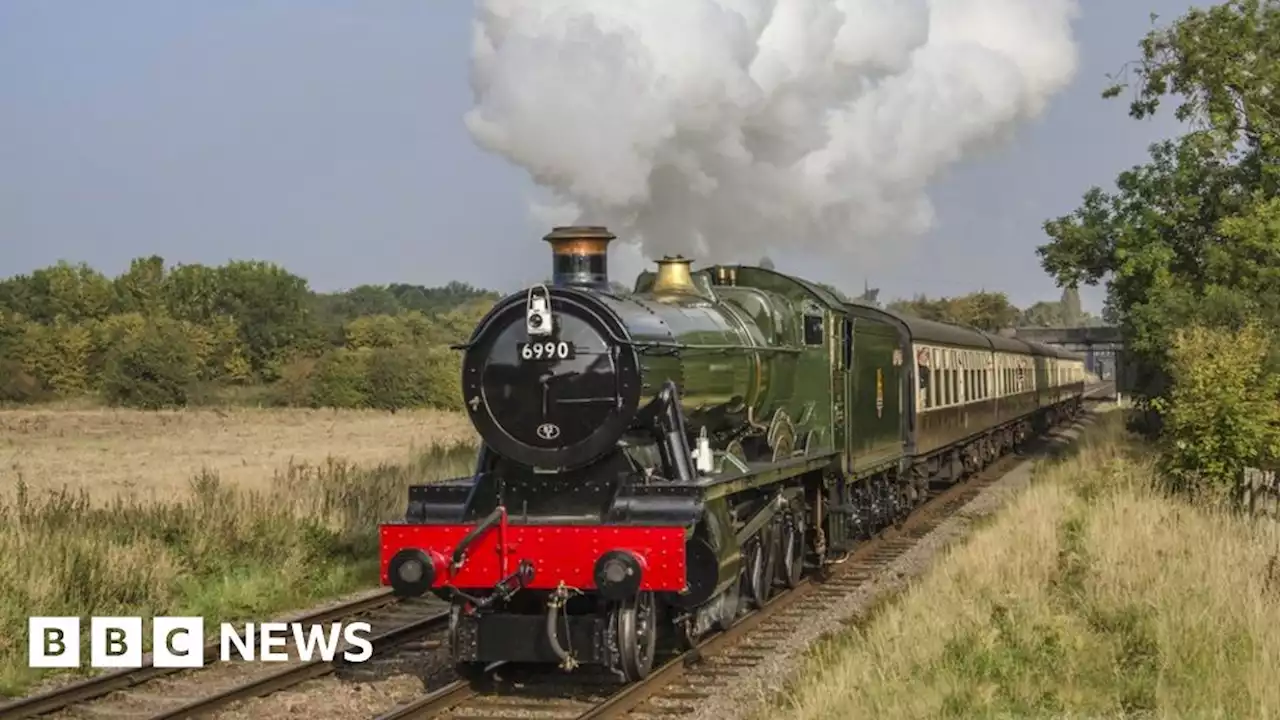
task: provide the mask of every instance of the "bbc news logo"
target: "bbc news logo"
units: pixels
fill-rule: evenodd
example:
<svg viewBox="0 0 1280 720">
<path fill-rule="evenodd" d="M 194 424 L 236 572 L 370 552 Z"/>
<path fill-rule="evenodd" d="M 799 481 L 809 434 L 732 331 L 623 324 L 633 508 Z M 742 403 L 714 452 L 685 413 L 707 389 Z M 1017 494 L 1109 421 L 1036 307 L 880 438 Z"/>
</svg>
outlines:
<svg viewBox="0 0 1280 720">
<path fill-rule="evenodd" d="M 268 622 L 259 624 L 245 623 L 242 627 L 226 622 L 219 626 L 219 659 L 224 662 L 239 661 L 283 662 L 292 659 L 288 650 L 291 640 L 297 658 L 306 662 L 316 657 L 326 662 L 332 662 L 339 654 L 348 662 L 364 662 L 372 656 L 373 649 L 368 637 L 372 627 L 366 622 L 318 624 Z M 143 665 L 144 625 L 142 617 L 92 617 L 89 624 L 89 653 L 91 666 L 97 668 L 139 668 Z M 206 644 L 203 617 L 156 617 L 151 620 L 152 666 L 159 668 L 191 668 L 204 666 Z M 81 641 L 81 621 L 79 617 L 29 617 L 29 666 L 33 668 L 77 668 L 82 666 Z"/>
</svg>

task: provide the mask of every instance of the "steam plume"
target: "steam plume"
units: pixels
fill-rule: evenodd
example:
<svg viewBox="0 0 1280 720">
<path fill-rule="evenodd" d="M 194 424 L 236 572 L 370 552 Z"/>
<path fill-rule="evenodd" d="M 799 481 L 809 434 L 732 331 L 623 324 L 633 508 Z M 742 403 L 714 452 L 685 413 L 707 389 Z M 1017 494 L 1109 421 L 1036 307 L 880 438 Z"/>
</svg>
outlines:
<svg viewBox="0 0 1280 720">
<path fill-rule="evenodd" d="M 939 171 L 1001 138 L 1042 111 L 1048 99 L 1070 80 L 1077 62 L 1070 27 L 1077 0 L 481 0 L 473 38 L 472 84 L 477 104 L 465 119 L 477 143 L 521 166 L 555 198 L 561 220 L 609 224 L 620 238 L 640 241 L 647 255 L 696 251 L 703 261 L 753 261 L 765 252 L 787 247 L 857 258 L 928 230 L 934 217 L 925 190 Z"/>
</svg>

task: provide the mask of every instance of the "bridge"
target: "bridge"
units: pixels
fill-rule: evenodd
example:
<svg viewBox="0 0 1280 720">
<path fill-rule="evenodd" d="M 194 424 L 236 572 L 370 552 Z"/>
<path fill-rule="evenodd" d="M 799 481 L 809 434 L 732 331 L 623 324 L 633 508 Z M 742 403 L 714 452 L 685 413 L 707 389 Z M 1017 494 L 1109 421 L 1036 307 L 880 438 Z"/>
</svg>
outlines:
<svg viewBox="0 0 1280 720">
<path fill-rule="evenodd" d="M 1085 356 L 1086 369 L 1105 381 L 1114 381 L 1117 393 L 1129 394 L 1135 385 L 1136 377 L 1132 364 L 1127 361 L 1123 339 L 1119 328 L 1111 326 L 1050 328 L 1015 328 L 1012 335 L 1020 339 L 1061 347 L 1069 351 L 1080 353 Z"/>
</svg>

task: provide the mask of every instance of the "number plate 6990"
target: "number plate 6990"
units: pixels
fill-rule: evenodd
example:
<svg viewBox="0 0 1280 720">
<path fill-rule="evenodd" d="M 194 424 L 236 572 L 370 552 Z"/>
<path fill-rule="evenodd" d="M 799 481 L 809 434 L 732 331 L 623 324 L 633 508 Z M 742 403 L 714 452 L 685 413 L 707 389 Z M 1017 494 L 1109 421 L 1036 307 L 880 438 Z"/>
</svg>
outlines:
<svg viewBox="0 0 1280 720">
<path fill-rule="evenodd" d="M 517 343 L 517 351 L 522 361 L 554 361 L 570 359 L 576 357 L 576 349 L 574 344 L 564 341 L 547 341 L 532 343 Z"/>
</svg>

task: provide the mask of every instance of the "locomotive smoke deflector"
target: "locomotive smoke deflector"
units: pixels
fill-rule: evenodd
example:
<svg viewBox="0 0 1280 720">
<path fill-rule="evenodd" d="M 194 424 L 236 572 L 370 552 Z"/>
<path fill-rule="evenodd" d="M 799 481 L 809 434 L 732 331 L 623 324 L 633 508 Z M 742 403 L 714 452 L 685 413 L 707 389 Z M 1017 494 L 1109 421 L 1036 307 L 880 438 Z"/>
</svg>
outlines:
<svg viewBox="0 0 1280 720">
<path fill-rule="evenodd" d="M 555 228 L 542 239 L 551 245 L 553 257 L 552 285 L 587 287 L 602 291 L 608 291 L 609 280 L 607 265 L 607 250 L 609 242 L 617 238 L 603 226 L 564 226 Z"/>
</svg>

